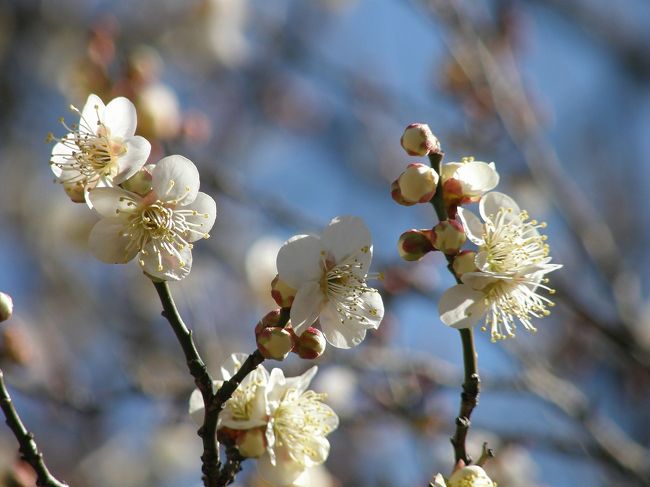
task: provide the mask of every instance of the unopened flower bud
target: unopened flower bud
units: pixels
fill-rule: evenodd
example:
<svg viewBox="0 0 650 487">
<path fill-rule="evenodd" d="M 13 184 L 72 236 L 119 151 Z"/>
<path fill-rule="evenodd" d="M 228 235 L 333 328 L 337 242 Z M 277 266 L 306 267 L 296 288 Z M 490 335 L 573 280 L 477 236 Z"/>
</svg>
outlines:
<svg viewBox="0 0 650 487">
<path fill-rule="evenodd" d="M 141 196 L 144 196 L 152 190 L 152 169 L 156 166 L 152 164 L 145 166 L 130 178 L 120 185 L 126 190 L 137 194 Z"/>
<path fill-rule="evenodd" d="M 462 250 L 459 254 L 455 256 L 452 262 L 452 268 L 456 276 L 460 279 L 462 275 L 468 272 L 474 272 L 479 271 L 475 263 L 476 252 L 469 250 Z"/>
<path fill-rule="evenodd" d="M 257 347 L 261 354 L 267 359 L 272 359 L 280 361 L 284 359 L 291 351 L 294 347 L 295 343 L 295 334 L 289 324 L 285 327 L 269 326 L 260 328 L 260 323 L 256 328 L 256 335 Z"/>
<path fill-rule="evenodd" d="M 414 156 L 425 156 L 432 152 L 440 151 L 440 144 L 438 140 L 433 134 L 427 124 L 417 123 L 413 123 L 406 127 L 400 141 L 402 146 L 409 155 Z"/>
<path fill-rule="evenodd" d="M 425 203 L 430 201 L 433 197 L 435 193 L 439 178 L 437 172 L 432 168 L 424 164 L 418 163 L 413 163 L 408 165 L 406 170 L 400 176 L 397 181 L 402 198 L 407 202 L 412 203 Z"/>
<path fill-rule="evenodd" d="M 297 340 L 293 350 L 300 358 L 311 360 L 315 359 L 322 355 L 326 347 L 327 342 L 322 332 L 318 328 L 310 327 L 303 332 Z"/>
<path fill-rule="evenodd" d="M 403 197 L 400 190 L 399 184 L 399 180 L 395 180 L 391 185 L 391 196 L 395 202 L 401 205 L 406 206 L 412 206 L 416 203 L 407 202 Z"/>
<path fill-rule="evenodd" d="M 269 312 L 263 317 L 261 319 L 257 324 L 255 330 L 256 336 L 263 329 L 267 327 L 273 327 L 278 326 L 280 319 L 281 309 L 276 309 Z"/>
<path fill-rule="evenodd" d="M 466 240 L 466 235 L 462 226 L 457 220 L 446 220 L 438 223 L 433 229 L 433 233 L 432 242 L 434 247 L 447 255 L 454 255 L 458 253 Z"/>
<path fill-rule="evenodd" d="M 5 293 L 0 292 L 0 322 L 6 321 L 12 316 L 13 310 L 13 302 L 11 296 Z"/>
<path fill-rule="evenodd" d="M 431 230 L 420 230 L 412 229 L 405 232 L 399 237 L 398 244 L 398 250 L 400 257 L 408 261 L 415 261 L 419 260 L 427 253 L 434 250 L 431 240 Z"/>
<path fill-rule="evenodd" d="M 253 428 L 255 429 L 243 430 L 237 437 L 236 444 L 239 452 L 243 457 L 252 458 L 257 458 L 264 454 L 267 448 L 266 438 L 263 430 L 259 428 Z"/>
<path fill-rule="evenodd" d="M 288 285 L 284 281 L 280 280 L 279 275 L 276 275 L 271 284 L 271 296 L 280 307 L 290 307 L 293 303 L 297 290 L 293 288 Z"/>
</svg>

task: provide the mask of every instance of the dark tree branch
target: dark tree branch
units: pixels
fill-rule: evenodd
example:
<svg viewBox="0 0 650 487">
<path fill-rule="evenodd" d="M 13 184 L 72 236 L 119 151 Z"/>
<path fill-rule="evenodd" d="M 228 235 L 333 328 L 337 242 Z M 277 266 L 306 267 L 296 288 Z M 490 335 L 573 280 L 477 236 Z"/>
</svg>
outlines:
<svg viewBox="0 0 650 487">
<path fill-rule="evenodd" d="M 6 418 L 6 422 L 16 438 L 19 444 L 19 450 L 22 457 L 34 470 L 37 476 L 36 485 L 40 487 L 67 487 L 67 484 L 58 481 L 49 471 L 43 459 L 43 454 L 39 451 L 33 434 L 27 430 L 13 405 L 11 398 L 5 384 L 2 370 L 0 370 L 0 406 Z"/>
</svg>

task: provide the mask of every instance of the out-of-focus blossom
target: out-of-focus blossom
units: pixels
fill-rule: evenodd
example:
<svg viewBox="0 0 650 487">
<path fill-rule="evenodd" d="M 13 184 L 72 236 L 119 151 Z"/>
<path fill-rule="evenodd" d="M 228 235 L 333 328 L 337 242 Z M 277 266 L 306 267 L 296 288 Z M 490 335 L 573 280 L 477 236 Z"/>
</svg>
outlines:
<svg viewBox="0 0 650 487">
<path fill-rule="evenodd" d="M 361 219 L 353 217 L 338 217 L 332 220 L 321 236 L 301 235 L 293 237 L 284 244 L 277 256 L 278 277 L 297 290 L 291 309 L 291 320 L 297 335 L 312 324 L 320 317 L 320 325 L 329 343 L 338 348 L 349 348 L 362 343 L 368 329 L 377 329 L 383 317 L 384 311 L 382 299 L 377 290 L 367 286 L 366 281 L 372 254 L 371 234 Z"/>
<path fill-rule="evenodd" d="M 455 328 L 469 328 L 478 323 L 483 316 L 487 316 L 483 329 L 489 329 L 493 341 L 513 336 L 516 326 L 515 319 L 531 332 L 536 330 L 531 321 L 532 317 L 542 317 L 549 314 L 548 307 L 553 306 L 552 301 L 539 293 L 540 289 L 554 293 L 546 284 L 545 274 L 562 267 L 552 263 L 546 238 L 537 231 L 546 225 L 530 219 L 525 211 L 521 211 L 515 202 L 505 194 L 493 192 L 482 197 L 480 204 L 480 212 L 483 222 L 470 211 L 459 209 L 458 213 L 469 239 L 479 247 L 475 262 L 479 272 L 467 272 L 462 275 L 462 284 L 454 286 L 443 295 L 439 303 L 442 322 Z"/>
<path fill-rule="evenodd" d="M 210 48 L 214 56 L 219 62 L 228 67 L 236 67 L 246 60 L 249 54 L 249 46 L 244 31 L 248 20 L 249 0 L 207 0 L 206 5 L 208 11 L 204 13 L 206 21 L 206 34 Z"/>
<path fill-rule="evenodd" d="M 82 202 L 87 191 L 97 186 L 111 186 L 121 183 L 133 175 L 145 164 L 151 149 L 150 143 L 141 136 L 135 136 L 137 117 L 135 107 L 127 98 L 119 97 L 105 105 L 98 96 L 90 94 L 81 112 L 77 108 L 72 107 L 80 116 L 79 123 L 71 126 L 63 125 L 68 129 L 69 133 L 57 140 L 53 149 L 50 163 L 53 172 L 73 201 Z"/>
<path fill-rule="evenodd" d="M 245 254 L 245 268 L 246 276 L 249 286 L 263 305 L 273 306 L 273 300 L 270 295 L 269 290 L 269 286 L 277 275 L 276 262 L 277 254 L 283 243 L 282 240 L 272 236 L 262 236 L 253 243 Z M 279 302 L 277 306 L 282 306 Z"/>
<path fill-rule="evenodd" d="M 178 134 L 181 127 L 181 113 L 178 99 L 176 93 L 168 86 L 159 82 L 155 82 L 144 86 L 137 94 L 136 103 L 140 119 L 140 131 L 148 137 L 165 140 L 175 138 Z"/>
<path fill-rule="evenodd" d="M 13 301 L 10 295 L 0 291 L 0 322 L 5 321 L 12 317 L 13 311 Z"/>
<path fill-rule="evenodd" d="M 174 155 L 165 158 L 158 162 L 152 172 L 152 191 L 143 197 L 119 188 L 96 188 L 90 192 L 89 198 L 96 210 L 103 218 L 93 227 L 89 239 L 89 249 L 99 259 L 108 263 L 126 263 L 138 255 L 139 264 L 145 272 L 154 277 L 165 280 L 180 280 L 189 274 L 192 264 L 192 242 L 207 237 L 216 217 L 216 204 L 210 196 L 199 191 L 199 174 L 193 163 L 182 156 Z"/>
</svg>

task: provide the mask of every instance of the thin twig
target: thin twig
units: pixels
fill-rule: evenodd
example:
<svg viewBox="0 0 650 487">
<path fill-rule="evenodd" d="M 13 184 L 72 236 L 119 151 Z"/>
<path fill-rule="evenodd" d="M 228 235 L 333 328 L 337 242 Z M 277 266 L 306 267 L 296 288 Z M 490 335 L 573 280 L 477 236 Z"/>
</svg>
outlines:
<svg viewBox="0 0 650 487">
<path fill-rule="evenodd" d="M 7 424 L 16 438 L 19 444 L 19 450 L 23 459 L 33 468 L 37 476 L 36 485 L 40 487 L 67 487 L 67 484 L 58 481 L 49 471 L 44 461 L 42 453 L 39 451 L 33 434 L 27 430 L 13 405 L 11 398 L 5 384 L 2 370 L 0 370 L 0 406 L 5 416 Z"/>
<path fill-rule="evenodd" d="M 202 466 L 203 480 L 206 487 L 218 487 L 220 462 L 219 455 L 219 446 L 216 435 L 218 411 L 214 412 L 210 407 L 214 401 L 215 395 L 213 391 L 213 380 L 195 345 L 191 332 L 184 323 L 173 300 L 168 285 L 166 281 L 152 281 L 160 298 L 163 308 L 163 315 L 169 322 L 184 352 L 188 368 L 204 400 L 205 409 L 203 426 L 198 430 L 198 434 L 201 438 L 203 443 Z"/>
<path fill-rule="evenodd" d="M 466 450 L 466 437 L 471 424 L 470 417 L 478 402 L 480 391 L 480 378 L 478 373 L 477 358 L 474 342 L 472 328 L 459 330 L 461 338 L 463 354 L 464 374 L 459 415 L 456 419 L 456 429 L 451 441 L 454 448 L 455 461 L 463 460 L 467 464 L 471 464 L 471 459 Z M 442 176 L 438 181 L 436 192 L 431 202 L 440 221 L 448 220 L 448 216 L 443 197 Z M 441 175 L 441 164 L 445 153 L 435 152 L 429 155 L 429 160 L 432 167 L 437 173 Z M 452 268 L 453 257 L 447 255 L 448 269 L 460 284 Z"/>
</svg>

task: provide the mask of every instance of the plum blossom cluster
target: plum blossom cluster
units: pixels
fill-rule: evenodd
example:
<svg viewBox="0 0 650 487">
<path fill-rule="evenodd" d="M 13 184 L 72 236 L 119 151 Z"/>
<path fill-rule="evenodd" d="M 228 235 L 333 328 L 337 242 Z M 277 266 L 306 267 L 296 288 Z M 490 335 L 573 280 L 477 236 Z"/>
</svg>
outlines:
<svg viewBox="0 0 650 487">
<path fill-rule="evenodd" d="M 285 377 L 281 369 L 275 368 L 269 373 L 261 364 L 244 379 L 232 396 L 225 404 L 217 426 L 219 439 L 235 446 L 242 457 L 257 459 L 258 470 L 264 479 L 276 486 L 288 486 L 301 483 L 301 478 L 307 476 L 309 470 L 323 463 L 329 454 L 330 445 L 327 436 L 338 427 L 338 417 L 332 409 L 324 403 L 325 396 L 308 389 L 310 383 L 317 371 L 316 365 L 297 377 Z M 236 373 L 247 358 L 241 354 L 233 354 L 221 368 L 221 379 L 214 382 L 215 390 Z M 204 404 L 202 395 L 198 389 L 190 395 L 189 412 L 198 424 L 203 424 Z"/>
<path fill-rule="evenodd" d="M 499 177 L 495 165 L 466 157 L 459 162 L 442 163 L 443 153 L 437 140 L 426 124 L 411 124 L 406 128 L 401 140 L 403 147 L 409 155 L 429 156 L 430 165 L 412 162 L 391 186 L 392 197 L 397 203 L 408 206 L 418 203 L 431 203 L 447 217 L 430 229 L 411 229 L 401 235 L 398 242 L 398 253 L 406 261 L 416 261 L 435 249 L 444 253 L 459 284 L 445 292 L 438 304 L 442 323 L 458 329 L 469 328 L 480 323 L 483 331 L 489 330 L 492 341 L 513 337 L 518 324 L 530 331 L 537 331 L 531 319 L 547 316 L 554 303 L 545 295 L 555 293 L 548 285 L 547 274 L 562 266 L 552 263 L 546 236 L 539 233 L 547 225 L 532 218 L 509 196 L 492 190 L 498 185 Z M 465 207 L 478 202 L 480 218 Z M 468 239 L 477 249 L 463 249 Z"/>
<path fill-rule="evenodd" d="M 493 482 L 482 467 L 477 465 L 471 465 L 456 469 L 449 479 L 445 480 L 441 474 L 437 474 L 432 484 L 433 487 L 497 487 L 497 483 Z"/>
<path fill-rule="evenodd" d="M 216 217 L 216 204 L 210 196 L 199 191 L 199 173 L 191 161 L 179 155 L 168 156 L 153 164 L 145 165 L 150 154 L 151 144 L 144 138 L 136 135 L 137 115 L 134 105 L 124 97 L 115 98 L 105 105 L 98 96 L 90 94 L 82 110 L 70 107 L 80 117 L 78 123 L 70 125 L 62 122 L 68 133 L 59 139 L 50 134 L 50 139 L 55 141 L 50 162 L 52 171 L 72 201 L 84 202 L 102 217 L 92 229 L 89 239 L 89 249 L 99 259 L 108 263 L 125 263 L 135 258 L 145 273 L 154 278 L 162 280 L 181 280 L 191 271 L 193 242 L 208 237 Z"/>
</svg>

